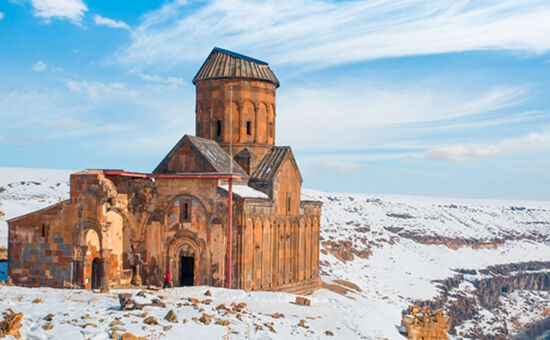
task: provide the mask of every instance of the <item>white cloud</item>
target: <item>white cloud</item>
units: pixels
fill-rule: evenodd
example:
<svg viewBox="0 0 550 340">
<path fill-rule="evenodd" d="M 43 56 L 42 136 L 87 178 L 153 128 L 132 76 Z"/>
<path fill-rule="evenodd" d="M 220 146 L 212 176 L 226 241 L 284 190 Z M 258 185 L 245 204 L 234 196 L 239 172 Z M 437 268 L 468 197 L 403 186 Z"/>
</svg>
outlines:
<svg viewBox="0 0 550 340">
<path fill-rule="evenodd" d="M 1 21 L 4 17 L 6 15 L 2 12 L 0 12 L 0 19 Z"/>
<path fill-rule="evenodd" d="M 33 142 L 79 136 L 106 134 L 117 131 L 133 129 L 134 127 L 128 124 L 114 123 L 105 123 L 104 121 L 112 121 L 111 116 L 113 112 L 112 103 L 124 105 L 128 102 L 137 100 L 141 97 L 122 98 L 118 95 L 114 95 L 104 101 L 94 102 L 84 101 L 69 90 L 45 87 L 42 91 L 33 91 L 25 93 L 12 92 L 0 94 L 0 104 L 5 110 L 0 111 L 0 120 L 5 124 L 0 124 L 0 136 L 4 136 L 3 144 L 22 145 L 29 145 Z M 74 116 L 93 118 L 96 122 L 90 123 L 73 118 Z M 124 109 L 121 115 L 129 112 L 136 113 L 130 109 Z M 133 108 L 138 105 L 127 105 Z M 78 138 L 72 141 L 79 142 Z"/>
<path fill-rule="evenodd" d="M 103 17 L 99 15 L 95 15 L 94 17 L 94 21 L 96 25 L 101 26 L 106 26 L 112 28 L 119 28 L 124 29 L 129 31 L 130 30 L 130 26 L 124 22 L 122 21 L 117 21 L 109 18 Z"/>
<path fill-rule="evenodd" d="M 88 123 L 82 122 L 82 121 L 70 118 L 63 117 L 58 119 L 55 123 L 56 126 L 63 128 L 82 128 L 87 127 L 90 125 Z"/>
<path fill-rule="evenodd" d="M 247 0 L 212 0 L 199 7 L 189 5 L 184 1 L 173 1 L 143 16 L 143 21 L 132 33 L 132 43 L 116 55 L 119 62 L 130 64 L 165 64 L 172 65 L 191 60 L 202 60 L 214 44 L 268 60 L 274 63 L 306 64 L 310 67 L 321 67 L 350 62 L 390 57 L 481 50 L 523 50 L 535 53 L 541 53 L 550 50 L 550 41 L 547 37 L 550 33 L 550 4 L 543 0 L 512 0 L 458 1 L 437 0 L 351 1 L 341 2 L 326 0 L 273 0 L 258 2 Z"/>
<path fill-rule="evenodd" d="M 39 72 L 44 71 L 47 67 L 45 63 L 41 61 L 39 61 L 35 63 L 32 69 L 35 71 Z"/>
<path fill-rule="evenodd" d="M 135 70 L 132 72 L 137 74 L 141 79 L 151 84 L 149 87 L 159 91 L 168 90 L 172 90 L 176 89 L 180 86 L 185 84 L 185 82 L 182 78 L 170 76 L 163 77 L 163 76 L 145 74 Z"/>
<path fill-rule="evenodd" d="M 524 86 L 508 87 L 504 86 L 464 92 L 451 89 L 437 88 L 424 82 L 417 85 L 391 85 L 384 82 L 368 82 L 363 79 L 346 79 L 346 82 L 333 82 L 329 84 L 312 84 L 288 90 L 278 96 L 277 115 L 278 124 L 277 135 L 278 143 L 294 145 L 302 149 L 373 149 L 377 148 L 410 149 L 424 149 L 431 146 L 426 140 L 427 133 L 444 129 L 462 131 L 478 127 L 502 125 L 512 122 L 523 122 L 535 119 L 541 119 L 539 115 L 525 116 L 521 114 L 509 113 L 493 114 L 498 110 L 503 111 L 523 102 L 527 98 L 528 88 Z"/>
<path fill-rule="evenodd" d="M 75 23 L 80 23 L 81 20 L 88 8 L 82 0 L 31 0 L 31 3 L 34 8 L 34 16 L 44 18 L 48 23 L 52 18 L 67 19 Z"/>
<path fill-rule="evenodd" d="M 550 133 L 533 133 L 526 136 L 518 138 L 504 140 L 495 144 L 460 144 L 438 148 L 426 151 L 424 155 L 425 159 L 454 162 L 463 162 L 500 156 L 526 151 L 546 149 L 550 149 Z"/>
<path fill-rule="evenodd" d="M 328 172 L 335 173 L 339 173 L 346 174 L 359 172 L 368 169 L 368 166 L 358 163 L 349 161 L 335 160 L 328 160 L 330 161 L 325 161 L 320 164 L 320 167 L 324 170 Z"/>
<path fill-rule="evenodd" d="M 93 127 L 83 126 L 80 128 L 73 128 L 69 130 L 65 130 L 64 132 L 57 134 L 49 136 L 51 138 L 64 138 L 76 136 L 80 136 L 102 134 L 128 130 L 132 128 L 131 126 L 127 125 L 117 125 L 108 123 L 103 125 Z"/>
<path fill-rule="evenodd" d="M 79 82 L 75 81 L 67 81 L 67 85 L 70 90 L 74 92 L 79 93 L 87 94 L 92 100 L 96 100 L 102 96 L 123 95 L 136 96 L 136 91 L 130 90 L 126 90 L 126 85 L 118 82 L 115 82 L 106 84 L 99 82 L 91 82 L 83 81 Z"/>
</svg>

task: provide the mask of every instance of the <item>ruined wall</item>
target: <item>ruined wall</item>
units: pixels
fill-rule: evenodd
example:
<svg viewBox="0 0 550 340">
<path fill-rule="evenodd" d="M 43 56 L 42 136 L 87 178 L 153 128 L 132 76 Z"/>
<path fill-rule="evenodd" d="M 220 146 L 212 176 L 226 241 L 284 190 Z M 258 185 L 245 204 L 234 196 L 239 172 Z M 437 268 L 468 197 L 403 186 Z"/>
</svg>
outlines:
<svg viewBox="0 0 550 340">
<path fill-rule="evenodd" d="M 17 220 L 10 222 L 8 248 L 9 277 L 17 284 L 35 287 L 42 286 L 71 287 L 73 270 L 72 264 L 73 248 L 71 243 L 66 243 L 63 239 L 50 230 L 54 224 L 52 220 L 61 211 L 67 208 L 68 202 L 62 202 L 31 215 L 24 216 Z"/>
<path fill-rule="evenodd" d="M 449 317 L 444 315 L 442 310 L 433 311 L 429 309 L 422 309 L 418 306 L 410 306 L 407 310 L 402 312 L 402 321 L 401 325 L 405 328 L 402 330 L 409 340 L 446 340 L 448 337 L 446 332 L 449 327 Z"/>
<path fill-rule="evenodd" d="M 72 174 L 71 179 L 71 198 L 67 201 L 9 221 L 10 252 L 9 265 L 10 275 L 17 284 L 36 286 L 41 285 L 59 287 L 73 286 L 77 282 L 81 282 L 86 279 L 91 267 L 91 254 L 87 254 L 85 235 L 88 229 L 93 228 L 99 231 L 101 222 L 99 218 L 103 208 L 103 202 L 108 198 L 107 189 L 101 183 L 102 179 L 99 172 L 91 172 L 84 174 Z M 117 265 L 116 257 L 112 264 Z M 78 278 L 76 276 L 76 271 L 80 271 Z M 77 266 L 76 261 L 82 262 Z"/>
</svg>

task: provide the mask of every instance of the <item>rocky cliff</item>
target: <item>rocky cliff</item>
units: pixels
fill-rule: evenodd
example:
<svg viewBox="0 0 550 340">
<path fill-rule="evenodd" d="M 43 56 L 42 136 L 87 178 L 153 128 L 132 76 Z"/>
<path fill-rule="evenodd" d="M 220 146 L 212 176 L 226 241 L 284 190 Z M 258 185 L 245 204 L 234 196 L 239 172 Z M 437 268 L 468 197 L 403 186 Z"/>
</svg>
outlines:
<svg viewBox="0 0 550 340">
<path fill-rule="evenodd" d="M 545 314 L 545 309 L 550 307 L 550 262 L 534 261 L 528 262 L 491 266 L 481 270 L 458 270 L 455 276 L 437 282 L 441 294 L 436 299 L 429 301 L 417 301 L 421 307 L 434 309 L 441 308 L 450 316 L 450 329 L 448 333 L 462 337 L 481 339 L 507 339 L 527 326 L 544 318 Z M 515 310 L 509 310 L 510 301 L 522 307 Z"/>
</svg>

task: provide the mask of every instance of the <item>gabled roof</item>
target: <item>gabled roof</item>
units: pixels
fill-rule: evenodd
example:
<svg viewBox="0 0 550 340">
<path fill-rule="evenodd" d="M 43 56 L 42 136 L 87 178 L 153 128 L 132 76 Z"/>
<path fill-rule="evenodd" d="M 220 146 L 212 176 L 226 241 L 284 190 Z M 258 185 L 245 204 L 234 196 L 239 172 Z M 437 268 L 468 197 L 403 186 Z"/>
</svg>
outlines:
<svg viewBox="0 0 550 340">
<path fill-rule="evenodd" d="M 256 167 L 250 176 L 251 179 L 259 180 L 263 181 L 266 180 L 271 180 L 277 173 L 286 158 L 289 157 L 296 169 L 301 182 L 302 181 L 302 177 L 299 170 L 292 152 L 291 148 L 287 146 L 274 146 L 267 152 L 263 158 Z"/>
<path fill-rule="evenodd" d="M 247 175 L 245 171 L 233 160 L 230 157 L 215 141 L 203 138 L 193 136 L 185 135 L 172 149 L 165 157 L 155 169 L 152 173 L 158 173 L 164 171 L 168 164 L 186 142 L 190 142 L 194 151 L 204 160 L 214 168 L 217 173 L 232 173 L 239 174 L 246 177 Z M 231 170 L 231 163 L 233 167 Z"/>
<path fill-rule="evenodd" d="M 256 159 L 257 157 L 249 148 L 245 147 L 235 155 L 235 158 L 242 157 L 249 157 L 253 159 Z"/>
<path fill-rule="evenodd" d="M 193 83 L 195 84 L 199 81 L 209 79 L 232 78 L 241 78 L 261 80 L 273 83 L 279 88 L 280 83 L 266 62 L 223 49 L 215 47 L 210 54 L 194 78 Z"/>
</svg>

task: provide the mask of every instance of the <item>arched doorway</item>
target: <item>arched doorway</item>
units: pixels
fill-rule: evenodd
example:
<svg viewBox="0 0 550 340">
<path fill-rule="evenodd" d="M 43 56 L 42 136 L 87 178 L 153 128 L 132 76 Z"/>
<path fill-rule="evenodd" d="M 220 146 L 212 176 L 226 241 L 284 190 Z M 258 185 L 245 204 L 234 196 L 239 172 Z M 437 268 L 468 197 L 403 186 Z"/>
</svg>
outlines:
<svg viewBox="0 0 550 340">
<path fill-rule="evenodd" d="M 102 274 L 100 258 L 101 258 L 101 242 L 100 233 L 94 229 L 88 228 L 82 232 L 82 240 L 85 245 L 83 248 L 84 253 L 83 253 L 82 281 L 85 289 L 99 289 L 101 284 L 101 274 Z"/>
<path fill-rule="evenodd" d="M 184 237 L 173 242 L 170 247 L 169 256 L 170 270 L 172 274 L 172 282 L 174 286 L 191 286 L 198 285 L 200 281 L 198 263 L 199 265 L 199 247 L 190 239 Z"/>
<path fill-rule="evenodd" d="M 180 251 L 178 258 L 179 258 L 179 286 L 194 286 L 194 269 L 195 257 L 183 251 Z"/>
<path fill-rule="evenodd" d="M 95 258 L 92 262 L 91 273 L 91 288 L 92 290 L 101 288 L 100 287 L 100 269 L 99 264 L 100 266 L 99 260 L 100 262 L 99 258 Z"/>
</svg>

